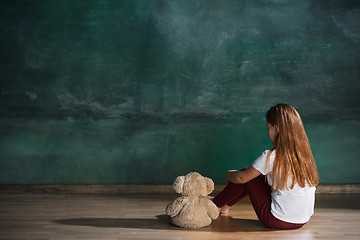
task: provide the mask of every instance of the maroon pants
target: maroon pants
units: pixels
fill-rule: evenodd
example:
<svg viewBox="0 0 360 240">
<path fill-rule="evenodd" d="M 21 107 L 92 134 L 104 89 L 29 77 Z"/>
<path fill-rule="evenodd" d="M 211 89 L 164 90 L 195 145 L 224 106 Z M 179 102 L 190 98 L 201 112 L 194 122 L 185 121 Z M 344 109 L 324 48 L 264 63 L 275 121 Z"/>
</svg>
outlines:
<svg viewBox="0 0 360 240">
<path fill-rule="evenodd" d="M 294 229 L 302 227 L 306 223 L 302 224 L 297 224 L 285 222 L 274 217 L 271 211 L 271 192 L 269 186 L 265 182 L 265 176 L 261 175 L 244 184 L 237 184 L 229 182 L 225 188 L 212 201 L 220 208 L 225 205 L 232 206 L 240 200 L 247 196 L 249 196 L 253 207 L 259 220 L 267 227 L 273 229 Z"/>
</svg>

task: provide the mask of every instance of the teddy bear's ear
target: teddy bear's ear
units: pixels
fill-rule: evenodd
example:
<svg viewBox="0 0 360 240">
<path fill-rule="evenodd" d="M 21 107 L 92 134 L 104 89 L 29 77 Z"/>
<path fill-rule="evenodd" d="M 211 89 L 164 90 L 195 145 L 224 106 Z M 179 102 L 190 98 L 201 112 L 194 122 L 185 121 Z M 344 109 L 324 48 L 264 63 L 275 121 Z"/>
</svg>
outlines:
<svg viewBox="0 0 360 240">
<path fill-rule="evenodd" d="M 212 179 L 205 177 L 205 178 L 207 189 L 208 194 L 210 194 L 214 189 L 214 183 Z"/>
<path fill-rule="evenodd" d="M 176 178 L 173 184 L 173 187 L 176 192 L 180 194 L 182 193 L 183 187 L 185 180 L 185 176 L 180 176 Z"/>
</svg>

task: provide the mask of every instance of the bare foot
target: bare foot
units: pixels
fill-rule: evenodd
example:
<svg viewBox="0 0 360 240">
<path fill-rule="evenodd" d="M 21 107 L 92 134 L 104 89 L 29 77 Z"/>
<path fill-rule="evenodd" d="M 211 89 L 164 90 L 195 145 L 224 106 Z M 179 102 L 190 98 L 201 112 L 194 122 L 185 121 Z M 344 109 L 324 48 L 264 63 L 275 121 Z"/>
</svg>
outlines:
<svg viewBox="0 0 360 240">
<path fill-rule="evenodd" d="M 221 208 L 217 208 L 219 209 L 219 213 L 222 214 L 227 214 L 230 208 L 230 206 L 226 205 L 225 205 Z M 208 196 L 209 200 L 213 201 L 214 197 L 210 196 Z"/>
<path fill-rule="evenodd" d="M 220 215 L 221 214 L 228 214 L 230 207 L 231 206 L 225 205 L 221 208 L 219 208 Z"/>
</svg>

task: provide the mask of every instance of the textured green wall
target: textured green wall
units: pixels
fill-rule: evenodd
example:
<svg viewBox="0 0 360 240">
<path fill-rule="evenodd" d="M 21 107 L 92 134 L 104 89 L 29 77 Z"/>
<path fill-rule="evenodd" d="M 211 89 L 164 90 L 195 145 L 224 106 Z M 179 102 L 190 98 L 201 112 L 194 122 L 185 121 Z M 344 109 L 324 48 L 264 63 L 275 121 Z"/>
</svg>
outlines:
<svg viewBox="0 0 360 240">
<path fill-rule="evenodd" d="M 51 184 L 75 183 L 170 184 L 176 176 L 195 170 L 214 179 L 215 183 L 225 183 L 224 173 L 228 169 L 237 169 L 250 165 L 263 150 L 271 148 L 265 126 L 265 112 L 272 104 L 286 102 L 296 107 L 302 115 L 319 169 L 321 183 L 360 183 L 359 173 L 360 169 L 360 99 L 358 95 L 360 88 L 360 5 L 358 1 L 289 1 L 285 0 L 259 1 L 175 1 L 60 0 L 48 1 L 42 0 L 0 1 L 0 48 L 0 184 L 19 183 Z"/>
</svg>

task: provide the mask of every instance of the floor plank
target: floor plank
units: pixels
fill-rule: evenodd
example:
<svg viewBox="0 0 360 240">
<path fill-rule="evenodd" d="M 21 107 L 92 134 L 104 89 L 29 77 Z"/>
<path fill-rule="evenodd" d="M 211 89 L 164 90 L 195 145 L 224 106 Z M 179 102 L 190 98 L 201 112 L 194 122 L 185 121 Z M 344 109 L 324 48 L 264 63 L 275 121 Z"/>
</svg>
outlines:
<svg viewBox="0 0 360 240">
<path fill-rule="evenodd" d="M 165 206 L 178 196 L 173 194 L 122 194 L 118 195 L 70 194 L 0 194 L 0 239 L 86 239 L 90 240 L 111 239 L 200 239 L 292 239 L 360 239 L 360 194 L 317 194 L 315 213 L 310 222 L 300 229 L 296 230 L 276 231 L 265 228 L 257 219 L 248 199 L 245 199 L 232 207 L 228 216 L 221 216 L 209 226 L 199 229 L 191 230 L 179 228 L 168 223 L 168 219 L 164 212 Z"/>
</svg>

